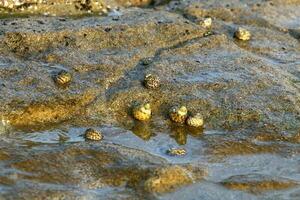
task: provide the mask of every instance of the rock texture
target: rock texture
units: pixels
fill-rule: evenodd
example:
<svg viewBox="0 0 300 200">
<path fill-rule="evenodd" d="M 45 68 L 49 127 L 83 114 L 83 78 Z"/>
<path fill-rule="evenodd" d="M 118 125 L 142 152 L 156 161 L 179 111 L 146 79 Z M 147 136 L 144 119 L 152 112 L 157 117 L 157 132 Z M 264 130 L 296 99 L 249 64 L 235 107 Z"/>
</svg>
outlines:
<svg viewBox="0 0 300 200">
<path fill-rule="evenodd" d="M 230 199 L 256 199 L 258 194 L 264 199 L 292 199 L 299 196 L 299 176 L 300 92 L 300 19 L 300 4 L 298 0 L 248 1 L 231 0 L 221 1 L 216 0 L 204 1 L 200 0 L 176 1 L 143 0 L 63 1 L 20 1 L 0 0 L 0 181 L 0 199 L 42 199 L 46 198 L 69 199 L 172 199 L 176 198 L 187 199 Z M 204 126 L 201 130 L 172 123 L 168 116 L 170 108 L 177 105 L 185 105 L 190 113 L 199 113 L 203 116 Z M 138 122 L 133 119 L 131 110 L 137 103 L 151 103 L 152 116 L 148 123 Z M 105 135 L 100 143 L 85 142 L 82 135 L 87 128 L 98 130 Z M 62 70 L 69 72 L 73 80 L 63 87 L 57 86 L 52 77 Z M 159 75 L 160 86 L 152 90 L 145 88 L 144 79 L 147 74 Z M 251 31 L 251 40 L 241 41 L 233 37 L 238 26 Z M 182 156 L 169 156 L 164 152 L 171 148 L 184 148 L 187 153 Z M 203 19 L 212 18 L 212 26 L 203 26 Z"/>
</svg>

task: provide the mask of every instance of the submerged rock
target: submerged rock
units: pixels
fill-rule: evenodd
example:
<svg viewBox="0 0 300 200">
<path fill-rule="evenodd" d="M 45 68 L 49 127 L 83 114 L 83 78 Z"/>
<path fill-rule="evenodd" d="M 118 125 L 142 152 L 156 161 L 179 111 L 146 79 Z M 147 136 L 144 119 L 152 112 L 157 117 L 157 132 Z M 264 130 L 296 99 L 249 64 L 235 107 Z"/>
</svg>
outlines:
<svg viewBox="0 0 300 200">
<path fill-rule="evenodd" d="M 146 191 L 154 193 L 164 193 L 173 191 L 181 187 L 191 184 L 196 180 L 200 180 L 204 178 L 206 176 L 206 172 L 201 170 L 193 171 L 193 169 L 189 167 L 183 167 L 176 165 L 168 167 L 165 168 L 157 169 L 151 177 L 144 182 L 145 189 Z"/>
<path fill-rule="evenodd" d="M 261 193 L 276 190 L 283 190 L 295 187 L 299 184 L 291 180 L 279 178 L 270 177 L 257 174 L 251 174 L 247 175 L 239 175 L 231 177 L 221 183 L 227 188 L 235 190 L 240 190 L 252 193 Z"/>
<path fill-rule="evenodd" d="M 70 73 L 63 70 L 59 72 L 53 77 L 55 82 L 59 85 L 62 86 L 66 85 L 70 83 L 72 79 L 72 77 Z"/>
</svg>

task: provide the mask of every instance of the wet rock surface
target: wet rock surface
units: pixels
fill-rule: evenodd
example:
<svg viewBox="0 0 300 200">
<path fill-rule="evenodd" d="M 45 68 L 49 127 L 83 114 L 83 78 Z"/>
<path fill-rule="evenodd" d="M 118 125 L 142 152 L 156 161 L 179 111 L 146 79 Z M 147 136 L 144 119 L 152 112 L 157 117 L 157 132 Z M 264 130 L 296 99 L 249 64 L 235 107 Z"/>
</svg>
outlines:
<svg viewBox="0 0 300 200">
<path fill-rule="evenodd" d="M 0 116 L 0 199 L 95 199 L 99 198 L 120 199 L 281 199 L 299 199 L 300 195 L 300 146 L 300 74 L 299 15 L 300 3 L 296 1 L 238 1 L 234 0 L 218 1 L 72 1 L 68 4 L 63 1 L 7 1 L 0 2 Z M 169 109 L 177 105 L 185 105 L 190 113 L 200 113 L 204 119 L 204 128 L 198 129 L 181 124 L 175 124 L 169 120 Z M 132 116 L 132 107 L 150 102 L 152 113 L 151 120 L 144 122 L 136 121 Z M 88 127 L 103 132 L 103 140 L 99 143 L 85 140 L 82 135 Z M 152 90 L 145 88 L 144 79 L 147 74 L 155 74 L 160 78 L 159 87 Z M 240 26 L 251 32 L 251 39 L 247 41 L 238 41 L 233 34 Z M 73 78 L 68 84 L 61 86 L 52 78 L 63 70 Z M 171 156 L 165 153 L 171 148 L 184 148 L 186 152 L 183 156 Z M 212 27 L 202 27 L 201 22 L 208 17 L 212 18 Z M 62 12 L 61 6 L 67 8 Z"/>
</svg>

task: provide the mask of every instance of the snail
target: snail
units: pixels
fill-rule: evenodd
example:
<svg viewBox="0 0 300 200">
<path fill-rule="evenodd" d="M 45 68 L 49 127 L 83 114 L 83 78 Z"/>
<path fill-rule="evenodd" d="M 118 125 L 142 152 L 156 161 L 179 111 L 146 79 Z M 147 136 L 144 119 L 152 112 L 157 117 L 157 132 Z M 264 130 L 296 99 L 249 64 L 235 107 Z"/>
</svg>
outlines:
<svg viewBox="0 0 300 200">
<path fill-rule="evenodd" d="M 195 114 L 197 115 L 190 116 L 187 118 L 186 123 L 188 126 L 195 127 L 202 127 L 204 123 L 203 116 L 199 113 Z"/>
<path fill-rule="evenodd" d="M 158 76 L 150 74 L 147 74 L 145 77 L 144 82 L 144 86 L 149 89 L 154 89 L 159 87 L 160 85 L 160 80 Z"/>
<path fill-rule="evenodd" d="M 57 84 L 63 86 L 61 85 L 65 85 L 71 82 L 72 78 L 71 74 L 68 72 L 64 70 L 62 70 L 55 76 L 54 77 L 55 84 L 56 82 Z"/>
<path fill-rule="evenodd" d="M 101 133 L 101 132 L 98 131 L 91 128 L 90 128 L 85 131 L 85 135 L 84 135 L 87 140 L 90 140 L 99 141 L 103 139 L 103 137 Z"/>
<path fill-rule="evenodd" d="M 208 17 L 209 18 L 206 18 L 200 21 L 199 24 L 204 28 L 210 28 L 212 24 L 212 18 Z"/>
<path fill-rule="evenodd" d="M 234 35 L 237 39 L 245 41 L 250 40 L 251 36 L 251 33 L 247 30 L 243 28 L 239 27 L 235 33 Z"/>
<path fill-rule="evenodd" d="M 149 103 L 145 104 L 143 104 L 138 106 L 133 109 L 133 117 L 138 120 L 141 121 L 146 121 L 150 119 L 151 117 L 152 112 L 151 111 L 151 107 Z"/>
<path fill-rule="evenodd" d="M 183 148 L 172 148 L 168 149 L 166 153 L 171 156 L 184 156 L 186 154 L 186 150 Z"/>
<path fill-rule="evenodd" d="M 182 107 L 173 107 L 170 112 L 170 118 L 173 122 L 180 123 L 184 123 L 187 117 L 187 108 L 184 106 L 180 106 Z"/>
</svg>

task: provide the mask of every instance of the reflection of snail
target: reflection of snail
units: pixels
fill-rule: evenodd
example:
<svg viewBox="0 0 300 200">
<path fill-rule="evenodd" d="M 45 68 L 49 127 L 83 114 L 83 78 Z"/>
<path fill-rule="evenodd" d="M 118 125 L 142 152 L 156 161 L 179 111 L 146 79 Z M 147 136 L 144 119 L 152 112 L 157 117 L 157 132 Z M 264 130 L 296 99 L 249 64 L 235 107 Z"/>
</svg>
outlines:
<svg viewBox="0 0 300 200">
<path fill-rule="evenodd" d="M 150 119 L 151 117 L 151 108 L 149 103 L 145 104 L 143 104 L 134 108 L 133 110 L 133 114 L 134 118 L 140 121 L 145 121 Z"/>
<path fill-rule="evenodd" d="M 237 31 L 236 31 L 234 36 L 238 39 L 241 40 L 245 41 L 250 40 L 251 36 L 251 33 L 247 30 L 243 28 L 239 27 Z"/>
<path fill-rule="evenodd" d="M 182 156 L 186 154 L 186 150 L 182 148 L 172 148 L 168 149 L 166 153 L 171 156 Z"/>
<path fill-rule="evenodd" d="M 70 73 L 64 70 L 61 70 L 55 77 L 54 75 L 54 80 L 56 84 L 61 85 L 65 85 L 69 83 L 70 83 L 72 78 Z"/>
<path fill-rule="evenodd" d="M 102 134 L 98 131 L 95 130 L 91 128 L 90 128 L 86 130 L 85 133 L 85 138 L 89 140 L 99 141 L 103 139 L 103 138 Z"/>
<path fill-rule="evenodd" d="M 150 128 L 148 124 L 146 123 L 141 122 L 137 121 L 134 125 L 132 129 L 132 132 L 137 136 L 144 140 L 149 140 L 153 134 L 152 133 Z"/>
<path fill-rule="evenodd" d="M 190 116 L 187 118 L 186 123 L 188 126 L 195 127 L 202 127 L 204 122 L 203 117 L 200 113 L 195 114 L 197 115 Z"/>
<path fill-rule="evenodd" d="M 203 130 L 204 132 L 203 127 L 204 126 L 200 127 L 193 127 L 189 126 L 187 127 L 188 133 L 188 134 L 194 137 L 198 137 L 203 134 Z"/>
<path fill-rule="evenodd" d="M 187 142 L 187 132 L 186 127 L 182 126 L 172 126 L 171 129 L 174 138 L 179 145 L 185 145 Z"/>
<path fill-rule="evenodd" d="M 170 119 L 175 122 L 178 123 L 184 123 L 187 117 L 187 108 L 184 106 L 180 106 L 182 107 L 173 107 L 170 112 Z"/>
<path fill-rule="evenodd" d="M 145 87 L 149 89 L 154 89 L 159 87 L 160 85 L 160 80 L 158 76 L 150 74 L 148 74 L 145 76 L 144 83 Z"/>
</svg>

